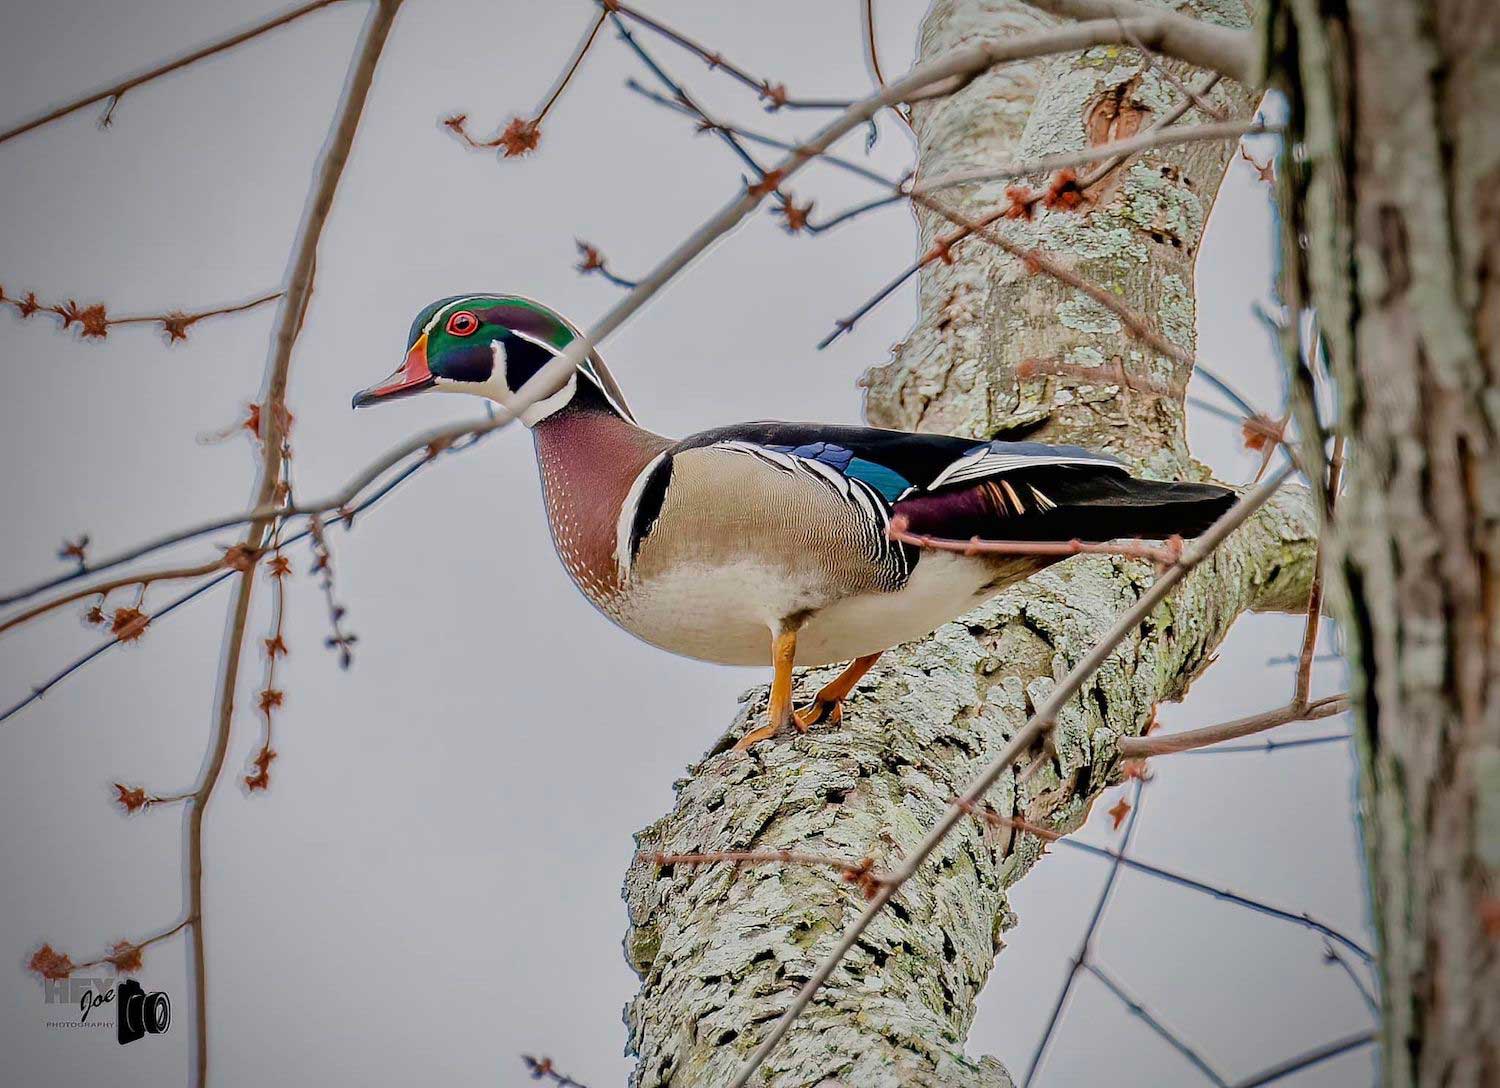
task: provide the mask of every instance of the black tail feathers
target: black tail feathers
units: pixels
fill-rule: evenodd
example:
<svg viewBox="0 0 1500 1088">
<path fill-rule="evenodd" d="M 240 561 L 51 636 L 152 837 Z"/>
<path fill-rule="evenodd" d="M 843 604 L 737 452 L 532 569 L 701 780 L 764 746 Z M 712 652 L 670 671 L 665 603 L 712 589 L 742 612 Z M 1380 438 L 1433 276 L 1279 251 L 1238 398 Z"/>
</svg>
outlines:
<svg viewBox="0 0 1500 1088">
<path fill-rule="evenodd" d="M 1092 542 L 1129 538 L 1163 539 L 1176 535 L 1191 537 L 1201 534 L 1232 506 L 1237 496 L 1231 489 L 1211 484 L 1150 481 L 1112 472 L 1066 466 L 1055 466 L 1008 474 L 962 488 L 918 496 L 898 504 L 896 513 L 906 515 L 911 531 L 942 537 L 1048 541 L 1077 539 Z"/>
</svg>

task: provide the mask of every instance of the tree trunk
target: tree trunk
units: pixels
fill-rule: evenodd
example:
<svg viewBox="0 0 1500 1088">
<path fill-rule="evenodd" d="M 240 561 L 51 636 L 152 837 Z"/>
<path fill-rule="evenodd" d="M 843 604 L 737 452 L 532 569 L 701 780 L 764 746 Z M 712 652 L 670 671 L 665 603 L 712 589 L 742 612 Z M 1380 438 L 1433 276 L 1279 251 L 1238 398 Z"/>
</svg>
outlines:
<svg viewBox="0 0 1500 1088">
<path fill-rule="evenodd" d="M 1058 565 L 930 637 L 888 653 L 850 699 L 842 725 L 759 745 L 746 754 L 725 750 L 765 713 L 766 691 L 752 690 L 735 725 L 681 783 L 673 811 L 637 837 L 642 851 L 687 852 L 790 848 L 888 866 L 916 843 L 974 772 L 997 753 L 1052 684 L 1150 583 L 1154 572 L 1141 561 L 1083 556 Z M 867 414 L 873 423 L 987 437 L 1033 423 L 1043 441 L 1074 442 L 1117 453 L 1152 478 L 1203 478 L 1185 445 L 1181 365 L 1142 348 L 1107 310 L 975 238 L 923 271 L 919 325 L 890 362 L 867 375 Z M 834 871 L 788 865 L 667 867 L 637 860 L 627 877 L 627 956 L 643 983 L 627 1014 L 636 1086 L 725 1084 L 862 905 L 861 894 Z M 762 1069 L 770 1085 L 1009 1085 L 1009 1076 L 995 1059 L 968 1059 L 962 1049 L 978 994 L 1012 923 L 1006 890 L 1039 859 L 1034 837 L 986 835 L 978 825 L 960 827 L 894 899 Z M 1231 623 L 1245 609 L 1300 611 L 1306 604 L 1315 548 L 1315 518 L 1305 494 L 1285 491 L 1190 578 L 1085 687 L 1057 722 L 1054 759 L 1025 785 L 1009 774 L 988 798 L 998 810 L 1067 831 L 1080 825 L 1098 793 L 1121 778 L 1115 742 L 1147 728 L 1158 700 L 1176 698 L 1206 665 Z M 1202 143 L 1134 156 L 1090 192 L 1084 208 L 1002 223 L 1008 238 L 1039 247 L 1119 295 L 1175 343 L 1192 350 L 1195 318 L 1192 267 L 1205 220 L 1232 146 Z M 985 74 L 952 98 L 920 105 L 914 117 L 925 177 L 1128 136 L 1174 105 L 1181 93 L 1132 49 L 1101 48 L 1083 55 L 1011 65 Z M 1035 29 L 1050 17 L 1006 0 L 938 0 L 924 23 L 920 54 L 929 59 L 965 40 Z M 1072 376 L 1022 376 L 1028 359 L 1125 370 L 1178 391 L 1158 396 Z M 951 191 L 946 200 L 966 214 L 979 215 L 1004 199 L 1005 182 Z M 1199 16 L 1245 26 L 1238 0 L 1201 0 Z M 1249 114 L 1246 92 L 1221 83 L 1211 97 L 1233 117 Z M 924 214 L 922 251 L 949 226 Z M 834 672 L 817 669 L 798 678 L 804 697 Z"/>
<path fill-rule="evenodd" d="M 1500 628 L 1500 460 L 1496 431 L 1500 400 L 1500 125 L 1500 8 L 1487 0 L 1349 0 L 1348 5 L 1281 0 L 1271 14 L 1272 77 L 1290 96 L 1301 153 L 1281 183 L 1289 209 L 1285 294 L 1316 307 L 1340 396 L 1340 424 L 1356 451 L 1331 541 L 1330 572 L 1344 583 L 1342 610 L 1358 704 L 1364 830 L 1376 913 L 1384 1001 L 1383 1068 L 1387 1085 L 1479 1086 L 1500 1083 Z"/>
</svg>

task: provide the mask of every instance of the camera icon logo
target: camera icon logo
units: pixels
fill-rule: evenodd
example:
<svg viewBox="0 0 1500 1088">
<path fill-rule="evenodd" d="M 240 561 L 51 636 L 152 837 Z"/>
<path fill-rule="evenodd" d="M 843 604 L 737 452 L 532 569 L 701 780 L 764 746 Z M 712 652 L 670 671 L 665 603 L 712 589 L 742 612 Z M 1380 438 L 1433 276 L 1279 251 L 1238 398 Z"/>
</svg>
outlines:
<svg viewBox="0 0 1500 1088">
<path fill-rule="evenodd" d="M 169 1029 L 171 1018 L 171 1004 L 166 992 L 146 992 L 139 983 L 132 979 L 127 979 L 119 985 L 117 997 L 117 1039 L 121 1046 L 141 1038 L 147 1034 L 163 1034 Z"/>
</svg>

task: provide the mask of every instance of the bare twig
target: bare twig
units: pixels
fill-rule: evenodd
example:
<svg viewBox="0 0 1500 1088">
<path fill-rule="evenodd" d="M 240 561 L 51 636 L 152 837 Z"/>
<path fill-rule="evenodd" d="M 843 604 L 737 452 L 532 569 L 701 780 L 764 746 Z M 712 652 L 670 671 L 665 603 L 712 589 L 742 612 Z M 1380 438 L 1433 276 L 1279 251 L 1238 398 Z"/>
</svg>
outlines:
<svg viewBox="0 0 1500 1088">
<path fill-rule="evenodd" d="M 1345 934 L 1305 913 L 1296 913 L 1224 888 L 1217 887 L 1168 869 L 1125 856 L 1120 862 L 1125 868 L 1260 914 L 1297 925 L 1338 943 L 1366 963 L 1373 962 L 1373 956 L 1369 950 Z M 1119 856 L 1118 852 L 1067 837 L 1056 840 L 1062 845 L 1100 858 L 1113 859 Z"/>
<path fill-rule="evenodd" d="M 711 117 L 695 99 L 690 96 L 682 85 L 668 74 L 664 69 L 638 41 L 616 13 L 611 16 L 618 32 L 631 50 L 673 96 L 672 102 L 697 121 L 700 131 L 714 132 L 754 174 L 758 182 L 764 182 L 767 172 L 739 141 L 732 129 Z"/>
<path fill-rule="evenodd" d="M 1111 292 L 1090 281 L 1036 248 L 1021 245 L 995 232 L 991 227 L 1006 212 L 992 213 L 977 221 L 968 218 L 946 204 L 929 197 L 913 195 L 913 201 L 940 215 L 959 228 L 958 235 L 939 240 L 950 246 L 970 235 L 975 235 L 1022 261 L 1029 270 L 1042 272 L 1082 293 L 1116 316 L 1131 336 L 1161 354 L 1191 369 L 1196 361 L 1193 353 L 1173 342 L 1153 328 L 1144 317 Z"/>
<path fill-rule="evenodd" d="M 273 611 L 269 635 L 263 640 L 265 663 L 261 688 L 257 696 L 257 706 L 263 718 L 261 742 L 251 763 L 254 770 L 244 775 L 243 782 L 247 791 L 267 790 L 270 784 L 269 767 L 278 755 L 272 746 L 274 714 L 283 704 L 284 692 L 276 686 L 278 663 L 289 651 L 284 637 L 286 602 L 285 580 L 290 574 L 290 563 L 282 553 L 284 545 L 282 537 L 284 522 L 278 521 L 274 526 L 271 545 L 272 557 L 266 567 L 267 575 L 272 581 Z M 289 450 L 283 450 L 283 488 L 290 493 L 289 467 L 291 455 Z"/>
<path fill-rule="evenodd" d="M 1382 1015 L 1379 1003 L 1351 964 L 1342 956 L 1331 942 L 1324 940 L 1324 962 L 1339 967 L 1348 978 L 1371 1013 L 1378 1019 Z"/>
<path fill-rule="evenodd" d="M 1312 673 L 1316 655 L 1317 641 L 1322 619 L 1324 587 L 1323 570 L 1324 549 L 1320 541 L 1310 592 L 1302 644 L 1295 678 L 1293 701 L 1294 705 L 1306 705 L 1310 695 Z M 1329 518 L 1333 515 L 1340 486 L 1345 450 L 1345 437 L 1340 433 L 1334 440 L 1329 466 L 1324 508 Z"/>
<path fill-rule="evenodd" d="M 881 69 L 877 44 L 874 0 L 863 0 L 864 30 L 864 41 L 872 75 L 877 86 L 883 89 L 887 84 Z M 912 130 L 909 107 L 897 105 L 890 108 L 908 129 Z"/>
<path fill-rule="evenodd" d="M 320 575 L 319 584 L 323 593 L 329 621 L 330 633 L 325 639 L 325 647 L 338 652 L 339 665 L 343 669 L 348 669 L 352 663 L 352 649 L 357 640 L 357 636 L 345 629 L 343 623 L 348 610 L 337 601 L 335 595 L 331 552 L 327 543 L 321 516 L 314 513 L 309 521 L 314 559 L 311 572 Z M 352 520 L 352 514 L 347 514 L 344 519 L 347 523 Z"/>
<path fill-rule="evenodd" d="M 180 580 L 204 576 L 230 565 L 227 556 L 201 564 L 177 567 L 118 577 L 75 590 L 37 605 L 0 622 L 0 634 L 74 601 L 96 595 L 104 595 L 116 589 L 131 586 L 145 586 L 160 581 Z"/>
<path fill-rule="evenodd" d="M 1348 732 L 1336 734 L 1328 734 L 1285 741 L 1279 741 L 1271 738 L 1259 743 L 1238 745 L 1230 744 L 1204 748 L 1190 749 L 1180 754 L 1189 755 L 1214 755 L 1252 753 L 1268 753 L 1279 750 L 1350 742 L 1352 735 Z"/>
<path fill-rule="evenodd" d="M 1137 759 L 1182 752 L 1252 735 L 1289 723 L 1322 719 L 1343 713 L 1349 708 L 1348 695 L 1340 694 L 1317 700 L 1311 703 L 1292 703 L 1278 709 L 1213 726 L 1177 733 L 1121 738 L 1117 748 L 1123 759 Z"/>
<path fill-rule="evenodd" d="M 1091 914 L 1089 921 L 1053 1006 L 1044 1031 L 1034 1050 L 1022 1083 L 1022 1088 L 1028 1088 L 1044 1057 L 1078 973 L 1089 961 L 1094 937 L 1117 878 L 1124 854 L 1130 843 L 1140 811 L 1143 781 L 1138 779 L 1135 784 L 1133 801 L 1119 851 L 1112 862 Z"/>
<path fill-rule="evenodd" d="M 1117 851 L 1076 840 L 1012 816 L 1001 815 L 987 806 L 959 799 L 953 802 L 970 814 L 993 826 L 1010 828 L 1034 835 L 1049 843 L 1060 843 L 1067 847 L 1118 863 L 1131 870 L 1257 913 L 1301 926 L 1343 946 L 1367 963 L 1372 961 L 1371 953 L 1351 938 L 1305 913 L 1298 914 L 1234 892 L 1228 889 L 1215 887 L 1179 873 L 1125 856 Z M 1299 742 L 1286 742 L 1288 746 Z"/>
<path fill-rule="evenodd" d="M 1053 688 L 1026 723 L 963 792 L 960 800 L 977 804 L 1022 755 L 1047 736 L 1062 707 L 1128 636 L 1153 612 L 1179 581 L 1272 496 L 1292 470 L 1283 465 L 1259 486 L 1236 502 L 1207 532 L 1186 547 L 1179 562 L 1161 574 L 1134 606 L 1126 611 L 1090 651 Z M 826 956 L 774 1026 L 739 1071 L 730 1088 L 743 1088 L 878 914 L 966 813 L 965 807 L 955 802 L 896 870 L 856 920 L 848 926 L 833 950 Z"/>
<path fill-rule="evenodd" d="M 580 239 L 574 239 L 579 255 L 579 260 L 575 268 L 581 275 L 597 274 L 609 282 L 625 289 L 632 289 L 637 285 L 637 281 L 625 279 L 612 272 L 607 265 L 607 260 L 597 247 Z"/>
<path fill-rule="evenodd" d="M 1155 68 L 1169 82 L 1175 87 L 1195 106 L 1208 117 L 1221 122 L 1225 120 L 1225 114 L 1205 98 L 1205 94 L 1190 87 L 1166 65 L 1157 65 L 1151 51 L 1133 35 L 1128 35 L 1142 56 L 1144 64 L 1143 71 Z"/>
<path fill-rule="evenodd" d="M 912 192 L 927 195 L 947 188 L 1015 178 L 1093 163 L 1115 164 L 1132 154 L 1158 148 L 1233 139 L 1243 136 L 1280 131 L 1259 121 L 1236 121 L 1188 126 L 1177 126 L 1168 121 L 1169 113 L 1161 122 L 1136 135 L 1076 151 L 1060 152 L 1037 158 L 947 174 L 928 180 L 913 188 Z M 1082 189 L 1097 184 L 1103 175 L 1097 168 L 1078 177 L 1077 183 Z"/>
<path fill-rule="evenodd" d="M 556 1070 L 551 1059 L 547 1057 L 538 1058 L 531 1055 L 521 1055 L 533 1080 L 545 1080 L 559 1088 L 586 1088 L 582 1083 Z"/>
<path fill-rule="evenodd" d="M 952 248 L 976 233 L 1025 261 L 1028 268 L 1052 274 L 1114 311 L 1126 310 L 1130 317 L 1116 313 L 1132 333 L 1169 357 L 1191 365 L 1190 354 L 1159 335 L 1108 292 L 1096 287 L 1090 291 L 1081 278 L 1065 279 L 1072 274 L 1034 249 L 1027 249 L 997 235 L 988 228 L 1005 217 L 1030 214 L 1032 208 L 1051 195 L 1046 190 L 1034 193 L 1014 192 L 1008 205 L 972 221 L 926 195 L 934 190 L 971 181 L 989 180 L 992 174 L 1005 177 L 1036 170 L 1039 162 L 1060 163 L 1064 156 L 1049 156 L 1045 160 L 953 175 L 911 189 L 905 196 L 956 224 L 960 229 L 938 238 L 931 250 L 890 282 L 852 314 L 836 322 L 835 329 L 816 345 L 821 349 L 828 346 L 925 265 L 939 259 L 950 261 Z M 1060 175 L 1051 188 L 1055 191 L 1064 182 L 1073 193 L 1081 193 L 1104 178 L 1130 151 L 1121 151 L 1110 156 L 1083 177 Z M 1191 99 L 1186 99 L 1140 136 L 1120 143 L 1132 146 L 1140 140 L 1154 140 L 1192 107 Z M 1220 378 L 1207 372 L 1203 375 L 1250 416 L 1256 411 Z M 873 201 L 815 227 L 822 231 L 859 213 L 881 205 Z M 1109 144 L 1079 152 L 1090 162 L 1108 152 Z M 1199 93 L 1213 86 L 1216 76 L 1205 83 Z M 1134 30 L 1121 24 L 1122 32 Z"/>
<path fill-rule="evenodd" d="M 522 156 L 535 149 L 539 143 L 541 123 L 558 100 L 579 68 L 591 48 L 608 13 L 607 8 L 601 10 L 575 49 L 568 63 L 555 81 L 535 115 L 528 119 L 518 116 L 514 117 L 492 137 L 480 140 L 469 133 L 466 114 L 457 114 L 444 118 L 440 123 L 472 150 L 491 150 L 502 147 L 505 157 Z"/>
<path fill-rule="evenodd" d="M 920 548 L 945 551 L 971 556 L 985 554 L 1048 557 L 1066 557 L 1083 554 L 1109 555 L 1150 560 L 1163 568 L 1176 563 L 1181 553 L 1182 538 L 1175 538 L 1163 547 L 1142 542 L 1091 543 L 1078 540 L 1064 541 L 1002 541 L 983 539 L 976 536 L 967 541 L 942 538 L 910 532 L 907 519 L 899 514 L 888 527 L 887 534 L 890 539 Z"/>
<path fill-rule="evenodd" d="M 159 314 L 136 315 L 114 318 L 109 316 L 105 304 L 99 302 L 81 307 L 73 298 L 63 303 L 41 303 L 31 291 L 23 297 L 8 296 L 0 286 L 0 304 L 11 306 L 23 320 L 40 313 L 59 318 L 62 331 L 76 326 L 80 337 L 87 339 L 105 339 L 111 327 L 141 324 L 158 324 L 169 343 L 184 341 L 191 326 L 205 319 L 244 312 L 281 298 L 281 291 L 268 293 L 245 302 L 196 312 L 171 311 Z"/>
<path fill-rule="evenodd" d="M 1255 86 L 1257 74 L 1253 53 L 1246 49 L 1248 34 L 1215 25 L 1191 16 L 1164 12 L 1154 5 L 1133 0 L 1024 0 L 1028 5 L 1064 18 L 1087 20 L 1122 18 L 1131 22 L 1152 15 L 1161 16 L 1160 37 L 1157 41 L 1144 34 L 1138 35 L 1142 40 L 1140 47 L 1175 57 L 1197 66 L 1215 71 L 1250 86 Z"/>
<path fill-rule="evenodd" d="M 656 104 L 676 111 L 697 120 L 699 131 L 726 132 L 740 139 L 790 152 L 804 151 L 803 145 L 741 126 L 706 118 L 698 108 L 656 93 L 642 86 L 633 79 L 627 79 L 626 85 L 628 89 Z M 899 183 L 857 161 L 824 151 L 816 156 L 818 161 L 854 174 L 881 186 L 899 188 Z M 902 199 L 898 196 L 889 199 Z"/>
<path fill-rule="evenodd" d="M 42 683 L 34 687 L 27 696 L 0 713 L 0 723 L 44 696 L 53 687 L 125 639 L 116 635 L 85 652 Z M 356 514 L 369 510 L 431 463 L 432 458 L 425 457 L 408 465 L 405 469 L 348 510 Z M 176 598 L 149 616 L 149 622 L 154 623 L 225 582 L 236 573 L 231 569 L 218 574 Z M 442 452 L 460 452 L 483 440 L 485 434 L 470 436 L 468 442 L 446 445 Z M 283 548 L 311 537 L 311 528 L 305 528 L 283 540 Z"/>
<path fill-rule="evenodd" d="M 262 508 L 273 502 L 282 472 L 285 396 L 292 354 L 311 296 L 318 244 L 352 145 L 378 62 L 402 0 L 376 0 L 369 14 L 311 186 L 306 209 L 294 243 L 286 289 L 279 308 L 260 403 L 266 407 L 261 419 L 262 460 L 253 505 Z M 239 573 L 235 596 L 230 608 L 217 693 L 212 744 L 188 813 L 188 884 L 192 925 L 192 981 L 195 1017 L 196 1083 L 206 1084 L 208 1065 L 207 988 L 203 900 L 203 819 L 225 761 L 234 714 L 236 692 L 254 581 L 254 569 Z M 264 544 L 271 521 L 261 517 L 252 521 L 243 542 L 248 550 L 257 554 Z"/>
<path fill-rule="evenodd" d="M 1219 1073 L 1175 1032 L 1159 1020 L 1125 990 L 1122 985 L 1102 969 L 1096 961 L 1085 962 L 1084 967 L 1124 1005 L 1126 1009 L 1145 1023 L 1204 1075 L 1216 1088 L 1226 1088 L 1227 1083 Z"/>
<path fill-rule="evenodd" d="M 799 109 L 846 110 L 852 107 L 848 100 L 803 99 L 790 96 L 784 83 L 773 83 L 768 79 L 758 79 L 728 60 L 719 52 L 709 50 L 697 42 L 662 22 L 618 0 L 600 0 L 601 6 L 607 10 L 630 18 L 697 56 L 712 69 L 721 70 L 738 82 L 754 91 L 770 112 L 782 108 Z"/>
<path fill-rule="evenodd" d="M 1371 1031 L 1351 1035 L 1305 1052 L 1240 1081 L 1234 1082 L 1231 1088 L 1256 1088 L 1273 1083 L 1297 1072 L 1375 1041 L 1376 1033 Z"/>
<path fill-rule="evenodd" d="M 131 973 L 142 968 L 142 954 L 145 949 L 173 936 L 195 920 L 189 915 L 171 927 L 138 941 L 122 940 L 113 945 L 110 952 L 86 962 L 74 963 L 69 956 L 58 952 L 46 943 L 31 958 L 27 968 L 47 979 L 66 978 L 77 971 L 109 964 L 119 973 Z"/>
<path fill-rule="evenodd" d="M 108 100 L 109 104 L 102 123 L 108 124 L 116 104 L 130 90 L 208 57 L 225 51 L 313 12 L 336 3 L 341 0 L 312 0 L 223 39 L 206 45 L 132 76 L 68 102 L 41 115 L 0 132 L 0 144 L 93 104 Z"/>
</svg>

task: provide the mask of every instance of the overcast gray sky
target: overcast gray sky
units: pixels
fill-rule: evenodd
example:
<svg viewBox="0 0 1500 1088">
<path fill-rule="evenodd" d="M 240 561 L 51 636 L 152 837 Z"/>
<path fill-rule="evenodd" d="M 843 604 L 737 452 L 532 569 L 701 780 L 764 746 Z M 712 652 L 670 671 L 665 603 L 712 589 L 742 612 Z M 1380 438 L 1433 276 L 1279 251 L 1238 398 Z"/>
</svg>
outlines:
<svg viewBox="0 0 1500 1088">
<path fill-rule="evenodd" d="M 322 647 L 326 615 L 303 551 L 295 552 L 272 791 L 248 797 L 236 786 L 258 742 L 250 659 L 225 778 L 209 811 L 205 878 L 213 1061 L 220 1084 L 521 1084 L 520 1052 L 545 1054 L 593 1088 L 625 1080 L 620 1009 L 635 987 L 619 948 L 626 918 L 618 892 L 635 831 L 670 807 L 672 780 L 716 738 L 755 673 L 670 658 L 613 629 L 575 594 L 550 550 L 527 433 L 516 427 L 424 474 L 348 532 L 331 532 L 339 593 L 360 643 L 347 674 Z M 594 241 L 622 275 L 645 270 L 733 192 L 739 167 L 716 141 L 622 89 L 627 76 L 650 79 L 609 31 L 545 126 L 539 154 L 518 162 L 463 152 L 435 121 L 460 109 L 481 129 L 533 108 L 593 13 L 588 1 L 409 0 L 395 28 L 320 252 L 318 288 L 291 370 L 297 486 L 321 494 L 411 432 L 470 410 L 451 397 L 352 415 L 349 394 L 394 368 L 413 312 L 435 296 L 477 290 L 525 292 L 587 325 L 618 292 L 575 273 L 574 237 Z M 129 312 L 212 307 L 276 287 L 366 5 L 353 1 L 125 96 L 106 132 L 89 111 L 0 147 L 0 285 Z M 46 1027 L 77 1012 L 50 1005 L 21 964 L 44 939 L 82 959 L 180 916 L 182 819 L 175 808 L 124 818 L 109 805 L 113 780 L 173 793 L 194 781 L 205 752 L 226 594 L 218 591 L 154 625 L 140 644 L 111 651 L 0 728 L 0 995 L 0 1059 L 7 1084 L 174 1084 L 188 1078 L 190 1018 L 182 940 L 150 950 L 142 980 L 174 1000 L 173 1029 L 122 1049 L 112 1035 Z M 116 329 L 105 343 L 81 343 L 46 320 L 0 315 L 1 587 L 50 574 L 62 538 L 87 531 L 101 553 L 245 504 L 254 468 L 248 440 L 204 443 L 258 395 L 272 309 L 200 324 L 187 344 L 167 347 L 148 329 Z M 603 347 L 644 423 L 669 435 L 748 418 L 858 419 L 857 377 L 910 328 L 915 294 L 900 292 L 825 353 L 812 345 L 913 254 L 911 215 L 895 208 L 818 239 L 788 236 L 764 214 L 718 246 Z M 1367 1011 L 1311 933 L 1126 872 L 1096 941 L 1101 962 L 1228 1074 L 1238 1076 L 1370 1023 Z M 1134 852 L 1367 937 L 1348 752 L 1336 745 L 1267 754 L 1158 759 Z M 5 3 L 0 52 L 0 126 L 281 8 L 278 0 Z M 1023 1070 L 1105 874 L 1101 862 L 1060 848 L 1015 890 L 1018 925 L 984 995 L 968 1047 Z M 647 0 L 650 9 L 805 96 L 853 97 L 868 89 L 855 0 L 716 5 Z M 1199 259 L 1201 352 L 1265 406 L 1280 404 L 1276 365 L 1249 307 L 1270 285 L 1272 224 L 1265 189 L 1242 161 L 1233 167 Z M 1039 1084 L 1200 1083 L 1190 1067 L 1090 979 L 1081 979 Z M 1265 663 L 1293 647 L 1300 624 L 1291 618 L 1247 618 L 1185 705 L 1163 708 L 1168 728 L 1205 724 L 1280 703 L 1291 672 Z M 98 638 L 71 609 L 0 639 L 0 703 L 8 704 Z M 751 96 L 671 46 L 646 38 L 660 60 L 722 114 L 793 135 L 816 118 L 762 114 Z M 1229 481 L 1254 469 L 1229 423 L 1195 416 L 1195 450 Z M 887 69 L 909 64 L 924 3 L 881 0 L 880 23 Z M 814 168 L 792 188 L 824 211 L 872 194 L 848 175 Z M 1306 1087 L 1369 1083 L 1370 1057 L 1356 1053 L 1289 1081 Z M 869 162 L 894 176 L 909 166 L 910 142 L 888 122 Z M 1081 838 L 1110 843 L 1104 804 Z M 251 630 L 265 633 L 270 595 L 259 594 Z M 1342 684 L 1337 664 L 1319 668 L 1318 692 Z M 1337 731 L 1337 721 L 1288 728 L 1288 737 Z"/>
</svg>

